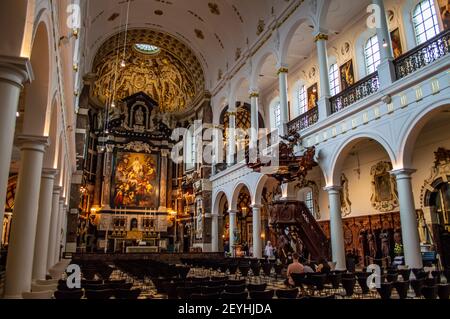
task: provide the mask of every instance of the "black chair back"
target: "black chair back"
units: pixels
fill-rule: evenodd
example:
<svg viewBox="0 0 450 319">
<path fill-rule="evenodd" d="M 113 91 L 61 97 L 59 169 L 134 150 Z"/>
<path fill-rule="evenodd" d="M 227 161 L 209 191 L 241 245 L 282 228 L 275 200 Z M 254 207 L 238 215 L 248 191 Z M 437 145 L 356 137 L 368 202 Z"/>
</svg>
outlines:
<svg viewBox="0 0 450 319">
<path fill-rule="evenodd" d="M 245 291 L 246 287 L 245 285 L 233 286 L 235 285 L 230 286 L 226 285 L 228 286 L 225 286 L 225 292 L 232 293 L 241 293 Z"/>
<path fill-rule="evenodd" d="M 55 299 L 70 300 L 78 300 L 82 298 L 84 294 L 84 292 L 80 289 L 76 289 L 78 290 L 66 290 L 62 291 L 58 290 L 54 292 L 54 295 Z"/>
<path fill-rule="evenodd" d="M 410 283 L 409 281 L 398 281 L 393 284 L 393 285 L 396 290 L 398 294 L 400 299 L 406 299 L 407 297 L 409 287 Z"/>
<path fill-rule="evenodd" d="M 422 289 L 422 294 L 425 298 L 426 299 L 437 299 L 438 295 L 438 288 L 435 284 L 435 286 L 424 286 Z"/>
<path fill-rule="evenodd" d="M 249 292 L 255 291 L 260 292 L 262 292 L 266 290 L 267 286 L 267 284 L 265 283 L 261 284 L 251 284 L 247 285 L 247 288 Z"/>
<path fill-rule="evenodd" d="M 235 293 L 225 292 L 221 294 L 221 298 L 225 300 L 244 300 L 248 299 L 248 293 L 244 291 L 245 292 Z"/>
<path fill-rule="evenodd" d="M 257 300 L 269 300 L 273 299 L 274 295 L 274 290 L 269 290 L 265 291 L 251 291 L 249 292 L 250 296 L 250 299 Z"/>
<path fill-rule="evenodd" d="M 98 300 L 110 299 L 113 295 L 113 290 L 109 289 L 105 289 L 107 290 L 85 290 L 85 296 L 87 299 Z"/>
<path fill-rule="evenodd" d="M 277 298 L 282 299 L 296 299 L 298 296 L 299 292 L 298 288 L 294 288 L 296 289 L 290 289 L 276 290 L 276 294 Z"/>
<path fill-rule="evenodd" d="M 114 295 L 116 299 L 129 300 L 137 300 L 141 293 L 141 289 L 135 289 L 131 290 L 127 289 L 117 289 L 114 291 Z"/>
<path fill-rule="evenodd" d="M 438 293 L 439 299 L 443 300 L 447 300 L 449 299 L 450 291 L 450 284 L 439 284 L 438 287 Z"/>
</svg>

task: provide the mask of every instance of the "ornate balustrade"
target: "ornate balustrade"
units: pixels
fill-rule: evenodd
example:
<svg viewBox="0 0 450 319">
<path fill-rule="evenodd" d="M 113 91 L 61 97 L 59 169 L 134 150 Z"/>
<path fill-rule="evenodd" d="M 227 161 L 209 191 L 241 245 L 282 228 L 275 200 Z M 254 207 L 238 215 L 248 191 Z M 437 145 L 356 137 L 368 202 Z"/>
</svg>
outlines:
<svg viewBox="0 0 450 319">
<path fill-rule="evenodd" d="M 443 32 L 421 45 L 406 53 L 395 60 L 394 62 L 397 79 L 401 79 L 432 63 L 441 58 L 449 54 L 450 48 L 450 29 Z"/>
<path fill-rule="evenodd" d="M 349 106 L 377 92 L 380 86 L 378 72 L 375 72 L 357 82 L 340 93 L 334 96 L 330 99 L 331 107 L 331 113 L 333 114 L 340 111 Z"/>
<path fill-rule="evenodd" d="M 318 107 L 316 107 L 299 116 L 290 122 L 288 124 L 288 131 L 291 132 L 298 132 L 303 130 L 317 123 L 319 118 Z"/>
</svg>

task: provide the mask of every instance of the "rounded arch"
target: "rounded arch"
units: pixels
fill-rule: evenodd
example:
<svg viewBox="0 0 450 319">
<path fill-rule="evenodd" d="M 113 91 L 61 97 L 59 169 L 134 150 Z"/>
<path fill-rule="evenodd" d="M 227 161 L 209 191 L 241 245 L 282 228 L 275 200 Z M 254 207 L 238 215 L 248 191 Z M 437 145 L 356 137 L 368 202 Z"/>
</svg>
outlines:
<svg viewBox="0 0 450 319">
<path fill-rule="evenodd" d="M 220 189 L 215 194 L 213 198 L 214 198 L 213 211 L 212 209 L 213 215 L 217 215 L 220 216 L 222 212 L 220 210 L 221 203 L 224 198 L 229 204 L 229 198 L 227 194 L 224 190 Z"/>
<path fill-rule="evenodd" d="M 240 193 L 244 187 L 247 188 L 248 191 L 251 197 L 251 200 L 253 203 L 254 199 L 254 195 L 252 191 L 252 189 L 246 181 L 240 181 L 234 188 L 233 193 L 232 191 L 231 201 L 229 201 L 229 206 L 231 210 L 236 211 L 237 209 L 238 202 Z"/>
<path fill-rule="evenodd" d="M 261 205 L 262 203 L 262 199 L 264 187 L 265 187 L 269 178 L 267 175 L 262 175 L 257 182 L 256 185 L 254 199 L 253 197 L 252 204 L 255 205 Z"/>
<path fill-rule="evenodd" d="M 249 100 L 250 83 L 248 77 L 242 76 L 236 81 L 232 88 L 231 94 L 234 96 L 236 101 L 239 102 L 245 102 Z"/>
<path fill-rule="evenodd" d="M 262 54 L 254 60 L 254 67 L 251 75 L 250 82 L 252 86 L 259 86 L 258 83 L 259 77 L 263 68 L 263 67 L 267 60 L 271 58 L 275 59 L 274 73 L 276 73 L 276 67 L 279 62 L 280 62 L 277 56 L 277 53 L 272 49 L 267 49 L 267 51 Z"/>
<path fill-rule="evenodd" d="M 370 38 L 374 36 L 376 37 L 376 31 L 375 31 L 371 29 L 367 29 L 360 33 L 355 43 L 356 66 L 359 77 L 362 78 L 368 75 L 367 70 L 366 63 L 366 59 L 365 48 L 367 43 Z"/>
<path fill-rule="evenodd" d="M 39 136 L 48 136 L 50 128 L 50 124 L 51 102 L 49 104 L 50 96 L 52 68 L 51 57 L 51 36 L 47 14 L 42 11 L 42 20 L 38 23 L 33 40 L 33 44 L 31 54 L 31 64 L 33 68 L 34 77 L 34 81 L 26 86 L 24 122 L 23 134 Z"/>
<path fill-rule="evenodd" d="M 292 40 L 297 30 L 305 23 L 314 24 L 313 20 L 309 17 L 301 17 L 295 20 L 294 20 L 288 25 L 286 27 L 283 31 L 283 36 L 281 40 L 280 53 L 280 60 L 281 62 L 285 62 L 287 60 L 289 49 L 292 43 Z"/>
<path fill-rule="evenodd" d="M 396 156 L 394 151 L 390 145 L 384 137 L 376 133 L 368 132 L 364 132 L 352 136 L 343 141 L 338 147 L 331 160 L 330 164 L 330 168 L 327 174 L 325 170 L 323 170 L 327 182 L 327 186 L 333 186 L 340 185 L 340 178 L 342 167 L 346 158 L 349 154 L 351 149 L 355 146 L 360 142 L 366 140 L 372 140 L 376 142 L 380 145 L 387 154 L 393 166 L 395 167 L 397 160 Z"/>
<path fill-rule="evenodd" d="M 399 156 L 397 164 L 399 168 L 411 168 L 412 166 L 414 147 L 419 136 L 426 124 L 437 114 L 444 110 L 450 110 L 450 98 L 445 98 L 427 107 L 421 108 L 419 112 L 411 116 L 412 121 L 406 125 L 403 131 L 400 135 L 400 139 L 401 143 L 398 152 Z"/>
</svg>

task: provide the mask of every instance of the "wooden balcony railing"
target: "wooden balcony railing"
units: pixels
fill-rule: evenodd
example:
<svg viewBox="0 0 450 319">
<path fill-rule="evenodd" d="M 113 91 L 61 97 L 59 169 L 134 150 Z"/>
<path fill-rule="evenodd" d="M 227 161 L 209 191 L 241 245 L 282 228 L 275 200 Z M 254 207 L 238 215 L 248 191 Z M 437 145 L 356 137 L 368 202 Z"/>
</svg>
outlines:
<svg viewBox="0 0 450 319">
<path fill-rule="evenodd" d="M 319 118 L 318 107 L 316 107 L 299 116 L 290 122 L 288 124 L 288 132 L 298 132 L 304 130 L 313 125 L 317 123 Z"/>
<path fill-rule="evenodd" d="M 334 96 L 330 99 L 331 107 L 331 112 L 332 114 L 336 113 L 357 102 L 375 93 L 380 89 L 378 72 L 375 72 L 357 82 L 340 93 Z"/>
<path fill-rule="evenodd" d="M 419 46 L 397 58 L 394 63 L 397 79 L 401 79 L 432 63 L 449 54 L 450 48 L 450 29 L 443 32 Z"/>
</svg>

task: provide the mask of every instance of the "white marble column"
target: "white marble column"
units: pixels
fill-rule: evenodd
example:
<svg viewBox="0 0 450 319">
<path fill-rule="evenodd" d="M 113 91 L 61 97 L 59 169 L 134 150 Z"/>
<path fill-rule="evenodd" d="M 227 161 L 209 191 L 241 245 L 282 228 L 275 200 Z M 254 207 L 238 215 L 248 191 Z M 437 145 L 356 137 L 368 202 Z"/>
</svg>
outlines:
<svg viewBox="0 0 450 319">
<path fill-rule="evenodd" d="M 38 217 L 39 197 L 39 193 L 41 181 L 43 158 L 48 142 L 48 137 L 32 136 L 18 136 L 18 142 L 21 152 L 21 160 L 13 214 L 13 220 L 10 245 L 9 246 L 6 273 L 5 298 L 21 298 L 22 292 L 30 292 L 31 286 L 34 251 L 36 235 L 36 226 Z"/>
<path fill-rule="evenodd" d="M 287 129 L 287 125 L 289 121 L 289 117 L 288 94 L 288 70 L 287 66 L 281 66 L 278 71 L 279 85 L 280 106 L 281 112 L 281 126 L 280 130 L 279 135 L 284 136 L 288 134 Z"/>
<path fill-rule="evenodd" d="M 389 28 L 388 21 L 384 4 L 384 0 L 372 0 L 372 3 L 379 8 L 380 15 L 375 19 L 378 42 L 380 47 L 381 64 L 387 60 L 393 60 L 393 52 L 392 45 Z"/>
<path fill-rule="evenodd" d="M 47 261 L 51 221 L 52 205 L 52 200 L 55 177 L 58 171 L 54 169 L 44 169 L 42 173 L 40 191 L 38 215 L 36 235 L 33 264 L 33 268 L 32 279 L 45 280 L 47 272 Z"/>
<path fill-rule="evenodd" d="M 59 203 L 61 191 L 61 186 L 56 186 L 58 187 L 54 187 L 52 197 L 52 206 L 50 226 L 49 243 L 48 247 L 47 260 L 47 270 L 51 268 L 56 264 L 55 259 L 55 254 L 57 237 L 57 233 L 59 210 Z"/>
<path fill-rule="evenodd" d="M 162 150 L 161 153 L 160 183 L 160 203 L 159 212 L 163 212 L 167 211 L 167 199 L 168 179 L 167 181 L 168 175 L 168 159 L 169 151 L 167 150 Z"/>
<path fill-rule="evenodd" d="M 256 149 L 258 144 L 259 119 L 259 93 L 256 91 L 254 91 L 250 93 L 251 108 L 251 122 L 250 143 L 250 148 L 252 148 Z"/>
<path fill-rule="evenodd" d="M 317 48 L 318 56 L 319 69 L 320 81 L 320 91 L 318 105 L 319 117 L 319 121 L 325 120 L 331 113 L 330 103 L 329 100 L 331 96 L 330 82 L 329 77 L 329 63 L 328 58 L 327 47 L 328 35 L 322 33 L 318 33 L 315 38 Z"/>
<path fill-rule="evenodd" d="M 329 195 L 330 217 L 330 231 L 331 237 L 332 261 L 336 263 L 336 270 L 346 270 L 345 246 L 344 239 L 342 218 L 340 197 L 340 193 L 341 187 L 336 186 L 332 186 L 325 189 Z"/>
<path fill-rule="evenodd" d="M 211 235 L 212 237 L 212 252 L 219 252 L 219 234 L 218 215 L 215 213 L 211 215 L 212 219 Z"/>
<path fill-rule="evenodd" d="M 232 166 L 235 164 L 236 144 L 236 111 L 237 110 L 233 109 L 228 112 L 229 117 L 228 138 L 227 162 L 228 166 Z"/>
<path fill-rule="evenodd" d="M 232 254 L 232 256 L 235 256 L 235 244 L 236 246 L 235 237 L 236 227 L 237 227 L 236 223 L 236 219 L 237 211 L 229 210 L 229 236 L 230 238 L 229 243 L 230 251 Z"/>
<path fill-rule="evenodd" d="M 0 207 L 5 207 L 8 180 L 9 176 L 15 129 L 16 121 L 16 113 L 18 109 L 19 97 L 24 83 L 32 77 L 31 65 L 28 59 L 8 57 L 0 55 L 0 112 L 1 110 L 0 122 Z M 4 209 L 0 209 L 0 220 L 3 221 L 4 215 Z M 2 238 L 2 228 L 0 228 L 0 238 Z"/>
<path fill-rule="evenodd" d="M 60 260 L 61 244 L 62 240 L 62 236 L 61 232 L 62 232 L 63 219 L 63 215 L 65 212 L 65 198 L 60 198 L 59 203 L 58 217 L 56 233 L 56 245 L 54 253 L 54 263 L 57 264 Z"/>
<path fill-rule="evenodd" d="M 416 171 L 411 169 L 401 169 L 399 170 L 395 170 L 391 172 L 396 178 L 397 182 L 397 188 L 400 208 L 400 212 L 402 235 L 405 259 L 405 264 L 411 268 L 422 268 L 423 266 L 422 257 L 420 247 L 420 241 L 418 229 L 418 225 L 411 182 L 411 175 Z"/>
<path fill-rule="evenodd" d="M 261 206 L 259 205 L 253 205 L 252 207 L 252 211 L 253 217 L 252 215 L 253 229 L 253 257 L 256 258 L 262 258 L 262 248 L 261 227 Z"/>
<path fill-rule="evenodd" d="M 393 62 L 394 59 L 392 45 L 387 17 L 384 4 L 384 0 L 372 0 L 372 3 L 378 8 L 379 14 L 376 18 L 376 29 L 380 52 L 380 64 L 378 67 L 378 73 L 381 90 L 388 88 L 395 82 L 396 78 L 395 70 Z"/>
</svg>

